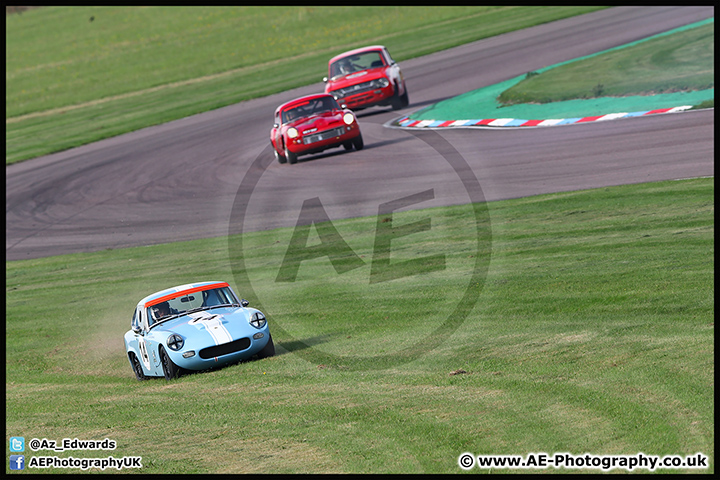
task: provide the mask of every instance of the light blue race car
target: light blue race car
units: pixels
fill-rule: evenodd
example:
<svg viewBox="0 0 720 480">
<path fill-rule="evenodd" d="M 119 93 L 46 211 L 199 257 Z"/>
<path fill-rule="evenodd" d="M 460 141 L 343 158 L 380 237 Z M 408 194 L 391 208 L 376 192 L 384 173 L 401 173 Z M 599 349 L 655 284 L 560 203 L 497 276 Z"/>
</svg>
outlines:
<svg viewBox="0 0 720 480">
<path fill-rule="evenodd" d="M 249 308 L 246 300 L 239 300 L 228 283 L 215 281 L 187 284 L 160 291 L 144 298 L 138 303 L 132 318 L 131 329 L 124 336 L 125 347 L 131 367 L 138 380 L 163 376 L 168 380 L 175 378 L 185 371 L 201 371 L 241 361 L 255 356 L 262 358 L 274 356 L 275 349 L 264 314 L 257 309 Z"/>
</svg>

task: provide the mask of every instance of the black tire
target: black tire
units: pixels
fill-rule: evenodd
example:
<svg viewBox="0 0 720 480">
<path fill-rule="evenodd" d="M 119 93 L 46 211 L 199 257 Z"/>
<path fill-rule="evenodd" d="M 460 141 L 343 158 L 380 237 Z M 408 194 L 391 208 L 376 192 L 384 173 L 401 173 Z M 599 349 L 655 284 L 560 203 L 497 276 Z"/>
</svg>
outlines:
<svg viewBox="0 0 720 480">
<path fill-rule="evenodd" d="M 364 147 L 364 142 L 361 134 L 359 134 L 353 141 L 354 148 L 358 151 L 363 149 Z"/>
<path fill-rule="evenodd" d="M 409 98 L 408 93 L 406 88 L 404 89 L 404 93 L 401 97 L 401 103 L 403 109 L 409 105 Z"/>
<path fill-rule="evenodd" d="M 274 356 L 275 354 L 275 350 L 274 343 L 271 336 L 269 336 L 269 338 L 268 342 L 264 348 L 256 355 L 260 359 Z"/>
<path fill-rule="evenodd" d="M 166 352 L 162 344 L 159 348 L 159 353 L 161 361 L 163 372 L 166 380 L 171 380 L 177 378 L 181 372 L 181 368 L 176 365 L 170 358 Z"/>
<path fill-rule="evenodd" d="M 142 367 L 139 360 L 135 354 L 131 352 L 129 355 L 131 364 L 132 364 L 132 368 L 137 380 L 142 381 L 147 379 L 148 377 L 145 376 Z"/>
<path fill-rule="evenodd" d="M 287 161 L 286 157 L 282 155 L 273 147 L 274 153 L 275 153 L 275 157 L 280 164 L 285 164 Z"/>
<path fill-rule="evenodd" d="M 296 164 L 297 162 L 297 155 L 289 151 L 286 146 L 285 151 L 285 156 L 290 164 Z"/>
<path fill-rule="evenodd" d="M 405 87 L 403 95 L 396 94 L 392 99 L 391 104 L 393 110 L 398 110 L 407 107 L 409 104 L 409 99 L 407 90 Z"/>
<path fill-rule="evenodd" d="M 349 151 L 353 149 L 353 143 L 352 141 L 348 141 L 348 142 L 343 143 L 343 146 L 345 150 Z"/>
</svg>

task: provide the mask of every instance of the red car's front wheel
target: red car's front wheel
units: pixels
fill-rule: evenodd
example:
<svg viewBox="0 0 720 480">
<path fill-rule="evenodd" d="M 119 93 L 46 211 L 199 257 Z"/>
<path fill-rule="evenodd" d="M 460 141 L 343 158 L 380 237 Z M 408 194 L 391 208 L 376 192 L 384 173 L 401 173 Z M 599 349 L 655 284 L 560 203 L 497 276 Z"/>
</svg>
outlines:
<svg viewBox="0 0 720 480">
<path fill-rule="evenodd" d="M 404 93 L 400 96 L 398 87 L 396 84 L 396 92 L 395 96 L 391 99 L 391 105 L 393 110 L 396 110 L 407 107 L 409 103 L 408 93 L 406 88 L 404 88 Z"/>
<path fill-rule="evenodd" d="M 287 160 L 290 164 L 294 164 L 297 163 L 297 155 L 294 153 L 290 151 L 285 146 L 285 156 Z"/>
<path fill-rule="evenodd" d="M 276 150 L 274 146 L 273 145 L 274 154 L 275 152 L 275 157 L 280 164 L 285 164 L 287 161 L 286 157 L 282 155 Z"/>
</svg>

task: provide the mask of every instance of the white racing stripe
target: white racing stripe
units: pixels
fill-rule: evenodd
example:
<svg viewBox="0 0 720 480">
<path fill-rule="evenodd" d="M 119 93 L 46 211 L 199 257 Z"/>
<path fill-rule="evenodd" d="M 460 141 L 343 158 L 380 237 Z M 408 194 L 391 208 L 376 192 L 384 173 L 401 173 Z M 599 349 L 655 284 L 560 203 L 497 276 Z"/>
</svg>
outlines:
<svg viewBox="0 0 720 480">
<path fill-rule="evenodd" d="M 219 345 L 230 342 L 233 340 L 229 332 L 222 323 L 222 316 L 210 314 L 206 312 L 197 312 L 189 315 L 194 319 L 188 323 L 191 325 L 202 325 L 205 329 L 212 337 L 216 345 Z"/>
</svg>

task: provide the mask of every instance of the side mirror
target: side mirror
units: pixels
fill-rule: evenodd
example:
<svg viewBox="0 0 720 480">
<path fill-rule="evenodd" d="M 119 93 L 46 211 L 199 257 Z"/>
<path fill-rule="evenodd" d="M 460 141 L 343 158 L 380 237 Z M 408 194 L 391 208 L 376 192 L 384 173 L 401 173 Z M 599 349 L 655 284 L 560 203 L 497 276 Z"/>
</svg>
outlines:
<svg viewBox="0 0 720 480">
<path fill-rule="evenodd" d="M 273 126 L 273 128 L 279 128 L 279 125 L 276 123 L 274 123 Z"/>
<path fill-rule="evenodd" d="M 246 299 L 242 299 L 240 303 L 241 303 L 242 307 L 246 307 L 250 304 L 249 303 Z"/>
<path fill-rule="evenodd" d="M 140 334 L 142 330 L 141 331 L 141 327 L 137 325 L 133 325 L 132 327 L 132 331 L 136 334 Z"/>
<path fill-rule="evenodd" d="M 328 79 L 328 77 L 323 77 L 323 82 L 326 83 L 327 83 Z"/>
</svg>

